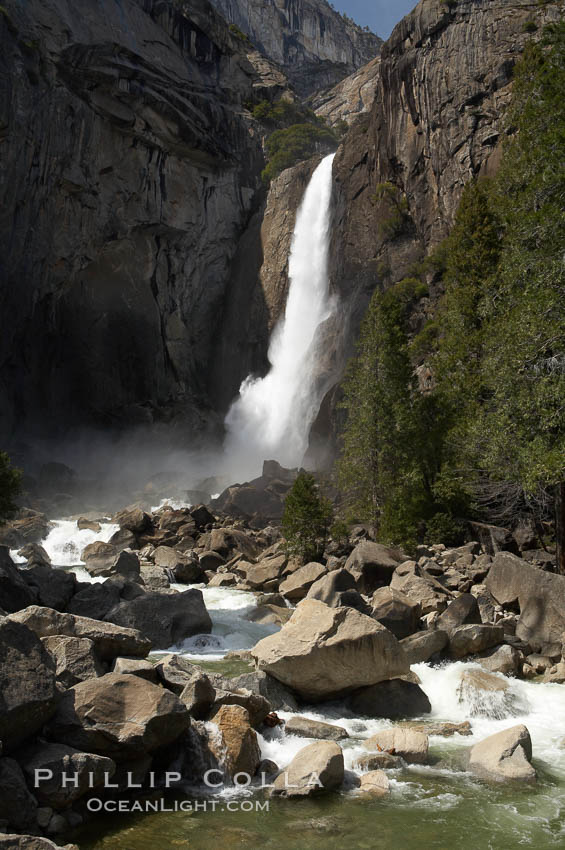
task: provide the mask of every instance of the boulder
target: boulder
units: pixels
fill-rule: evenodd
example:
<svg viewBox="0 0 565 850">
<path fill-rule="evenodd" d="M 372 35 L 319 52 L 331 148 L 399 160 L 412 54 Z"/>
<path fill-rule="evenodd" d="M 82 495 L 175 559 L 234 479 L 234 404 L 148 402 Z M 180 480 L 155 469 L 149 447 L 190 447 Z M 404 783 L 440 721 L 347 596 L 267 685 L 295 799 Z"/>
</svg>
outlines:
<svg viewBox="0 0 565 850">
<path fill-rule="evenodd" d="M 401 641 L 401 645 L 408 659 L 410 665 L 429 661 L 435 655 L 443 650 L 448 644 L 449 638 L 446 632 L 441 630 L 428 630 L 412 634 Z"/>
<path fill-rule="evenodd" d="M 51 657 L 35 633 L 21 623 L 13 622 L 9 618 L 0 617 L 0 738 L 5 753 L 14 749 L 23 741 L 39 730 L 55 712 L 60 696 L 56 683 L 55 666 Z"/>
<path fill-rule="evenodd" d="M 75 844 L 67 844 L 63 846 L 57 845 L 48 838 L 29 835 L 11 834 L 0 834 L 0 850 L 80 850 Z"/>
<path fill-rule="evenodd" d="M 209 550 L 205 550 L 199 554 L 199 566 L 202 571 L 214 571 L 225 564 L 225 559 L 217 553 Z"/>
<path fill-rule="evenodd" d="M 406 763 L 425 764 L 428 758 L 429 740 L 426 734 L 407 727 L 395 727 L 390 729 L 382 730 L 366 741 L 364 745 L 367 750 L 384 751 L 390 754 L 400 756 Z"/>
<path fill-rule="evenodd" d="M 482 652 L 504 642 L 504 630 L 502 627 L 485 624 L 480 625 L 464 625 L 453 629 L 449 637 L 449 653 L 451 657 L 456 659 L 464 657 L 468 655 Z"/>
<path fill-rule="evenodd" d="M 192 680 L 193 676 L 200 671 L 198 667 L 180 655 L 170 653 L 160 658 L 154 668 L 159 679 L 168 689 L 179 695 Z"/>
<path fill-rule="evenodd" d="M 475 597 L 469 593 L 463 593 L 451 602 L 450 602 L 445 611 L 439 616 L 437 623 L 437 628 L 443 630 L 449 634 L 456 628 L 463 625 L 472 624 L 479 624 L 482 622 L 478 604 Z"/>
<path fill-rule="evenodd" d="M 9 554 L 8 549 L 4 546 L 0 546 L 0 606 L 2 610 L 8 613 L 12 613 L 35 603 L 37 599 L 36 592 L 28 585 L 24 579 L 23 572 L 18 569 L 14 564 Z"/>
<path fill-rule="evenodd" d="M 124 549 L 108 562 L 106 560 L 102 563 L 96 558 L 89 559 L 85 562 L 85 566 L 89 573 L 95 577 L 120 576 L 130 580 L 138 580 L 140 576 L 140 564 L 138 556 L 130 550 Z"/>
<path fill-rule="evenodd" d="M 324 565 L 315 562 L 311 562 L 298 569 L 286 578 L 279 586 L 279 591 L 285 598 L 293 601 L 297 601 L 305 598 L 310 587 L 328 571 Z"/>
<path fill-rule="evenodd" d="M 501 673 L 507 676 L 512 676 L 517 674 L 521 669 L 524 657 L 518 649 L 506 644 L 498 647 L 485 653 L 477 660 L 481 666 L 487 671 L 493 673 Z"/>
<path fill-rule="evenodd" d="M 99 533 L 101 530 L 101 523 L 97 520 L 92 520 L 85 517 L 79 517 L 77 520 L 77 528 L 80 530 L 90 530 Z"/>
<path fill-rule="evenodd" d="M 39 543 L 28 543 L 18 551 L 18 555 L 26 559 L 28 567 L 37 566 L 51 566 L 51 560 L 45 549 Z"/>
<path fill-rule="evenodd" d="M 330 608 L 319 600 L 307 599 L 298 605 L 290 619 L 279 632 L 260 641 L 251 651 L 259 669 L 270 674 L 297 693 L 305 700 L 318 701 L 336 697 L 361 687 L 408 673 L 409 667 L 406 657 L 396 638 L 379 623 L 351 608 Z"/>
<path fill-rule="evenodd" d="M 138 539 L 134 533 L 128 530 L 120 528 L 113 534 L 108 542 L 114 547 L 116 552 L 118 553 L 126 549 L 139 549 L 139 544 Z"/>
<path fill-rule="evenodd" d="M 349 737 L 348 732 L 342 727 L 327 723 L 314 720 L 300 716 L 295 716 L 286 721 L 285 728 L 286 734 L 291 734 L 301 737 L 337 741 L 344 739 Z"/>
<path fill-rule="evenodd" d="M 179 697 L 181 701 L 187 708 L 191 716 L 198 720 L 206 718 L 209 714 L 216 697 L 216 693 L 215 689 L 207 675 L 197 667 L 189 682 L 186 684 Z"/>
<path fill-rule="evenodd" d="M 245 616 L 248 621 L 264 624 L 274 624 L 280 626 L 284 625 L 290 618 L 292 614 L 292 610 L 286 607 L 280 607 L 273 605 L 261 605 Z"/>
<path fill-rule="evenodd" d="M 537 773 L 531 764 L 532 752 L 531 739 L 527 727 L 523 725 L 517 725 L 490 736 L 473 747 L 470 754 L 469 765 L 471 771 L 483 779 L 494 781 L 534 781 Z"/>
<path fill-rule="evenodd" d="M 422 574 L 414 562 L 409 561 L 397 567 L 392 576 L 390 583 L 391 588 L 398 590 L 414 602 L 419 603 L 422 615 L 445 610 L 449 602 L 453 598 L 451 593 L 430 575 Z"/>
<path fill-rule="evenodd" d="M 516 636 L 531 645 L 533 649 L 544 654 L 553 654 L 552 649 L 562 644 L 565 630 L 565 576 L 542 571 L 509 553 L 501 552 L 496 555 L 485 583 L 487 588 L 499 604 L 507 608 L 519 608 L 520 615 L 516 629 Z"/>
<path fill-rule="evenodd" d="M 74 573 L 59 569 L 55 569 L 48 565 L 38 565 L 21 572 L 25 581 L 35 594 L 35 600 L 37 604 L 61 611 L 65 611 L 77 589 L 77 581 Z"/>
<path fill-rule="evenodd" d="M 13 614 L 9 618 L 12 622 L 24 624 L 39 637 L 47 637 L 57 635 L 88 638 L 93 642 L 98 656 L 103 660 L 111 660 L 120 655 L 136 657 L 145 657 L 151 649 L 151 642 L 134 629 L 126 628 L 86 617 L 81 617 L 66 613 L 60 613 L 52 609 L 38 606 L 32 606 Z"/>
<path fill-rule="evenodd" d="M 464 704 L 468 713 L 471 717 L 482 716 L 499 719 L 518 714 L 521 708 L 527 710 L 521 703 L 516 694 L 513 693 L 507 680 L 497 675 L 480 670 L 471 669 L 462 671 L 457 692 L 460 703 Z"/>
<path fill-rule="evenodd" d="M 236 553 L 240 553 L 248 559 L 254 559 L 257 555 L 259 550 L 255 542 L 244 532 L 239 529 L 228 527 L 211 530 L 209 548 L 225 557 L 231 557 Z"/>
<path fill-rule="evenodd" d="M 170 588 L 170 581 L 167 571 L 151 564 L 142 564 L 140 568 L 140 575 L 144 588 L 151 591 L 155 591 L 166 590 Z"/>
<path fill-rule="evenodd" d="M 478 522 L 470 522 L 471 533 L 476 540 L 478 540 L 484 552 L 492 556 L 496 555 L 499 551 L 507 551 L 519 554 L 519 548 L 510 530 L 505 528 Z"/>
<path fill-rule="evenodd" d="M 119 525 L 120 529 L 125 529 L 132 532 L 137 535 L 142 533 L 148 529 L 151 525 L 151 517 L 138 506 L 131 506 L 117 513 L 113 520 Z"/>
<path fill-rule="evenodd" d="M 236 585 L 238 580 L 237 576 L 233 573 L 229 572 L 222 573 L 218 572 L 208 581 L 208 587 L 232 587 Z"/>
<path fill-rule="evenodd" d="M 360 777 L 360 784 L 359 789 L 361 792 L 370 794 L 371 796 L 378 797 L 386 796 L 389 792 L 389 781 L 387 776 L 383 770 L 373 770 Z"/>
<path fill-rule="evenodd" d="M 104 570 L 110 568 L 118 553 L 116 548 L 112 544 L 101 541 L 95 541 L 84 548 L 81 553 L 81 560 L 85 563 L 86 569 L 90 572 L 96 569 Z"/>
<path fill-rule="evenodd" d="M 241 562 L 237 564 L 235 568 L 239 574 L 244 576 L 246 584 L 253 590 L 261 589 L 270 582 L 278 582 L 282 567 L 281 562 L 285 563 L 287 559 L 274 558 L 272 559 L 266 559 L 256 564 L 251 564 L 247 562 Z"/>
<path fill-rule="evenodd" d="M 377 718 L 387 718 L 393 720 L 405 717 L 416 717 L 431 712 L 431 705 L 427 696 L 418 684 L 400 679 L 392 679 L 356 691 L 348 697 L 348 707 L 354 714 Z"/>
<path fill-rule="evenodd" d="M 388 629 L 400 640 L 408 636 L 417 630 L 421 612 L 419 603 L 411 600 L 403 593 L 397 589 L 390 587 L 383 587 L 374 592 L 372 599 L 372 616 Z"/>
<path fill-rule="evenodd" d="M 251 726 L 249 714 L 244 707 L 237 705 L 222 705 L 212 717 L 212 722 L 217 725 L 221 738 L 221 742 L 211 741 L 211 750 L 222 766 L 226 776 L 232 779 L 239 773 L 247 774 L 250 778 L 254 776 L 261 761 L 261 754 L 256 733 Z"/>
<path fill-rule="evenodd" d="M 190 726 L 190 717 L 186 708 L 176 695 L 167 690 L 133 675 L 109 673 L 101 677 L 83 682 L 65 692 L 56 713 L 48 725 L 46 732 L 50 740 L 64 743 L 81 750 L 107 756 L 119 761 L 139 757 L 175 741 Z"/>
<path fill-rule="evenodd" d="M 79 585 L 80 588 L 71 599 L 66 609 L 68 613 L 99 620 L 103 620 L 107 613 L 120 602 L 120 584 L 114 581 L 108 580 L 102 583 L 91 583 Z"/>
<path fill-rule="evenodd" d="M 215 696 L 211 711 L 213 714 L 221 705 L 238 705 L 246 709 L 249 715 L 251 725 L 255 728 L 259 727 L 267 716 L 272 710 L 272 706 L 265 697 L 243 688 L 235 688 L 231 682 L 219 676 L 211 675 L 211 681 L 215 688 Z"/>
<path fill-rule="evenodd" d="M 361 770 L 368 771 L 393 768 L 398 768 L 402 767 L 400 756 L 393 755 L 384 751 L 360 755 L 355 758 L 355 766 Z"/>
<path fill-rule="evenodd" d="M 173 548 L 168 546 L 160 546 L 155 549 L 153 556 L 154 562 L 156 566 L 168 569 L 172 571 L 176 580 L 185 583 L 197 582 L 200 578 L 202 573 L 202 567 L 195 555 L 180 552 Z"/>
<path fill-rule="evenodd" d="M 11 758 L 0 758 L 0 820 L 6 822 L 9 827 L 21 830 L 29 829 L 35 827 L 37 810 L 37 801 L 28 789 L 23 772 L 18 762 Z"/>
<path fill-rule="evenodd" d="M 355 579 L 350 571 L 344 568 L 340 568 L 332 571 L 324 575 L 312 584 L 308 591 L 307 596 L 308 599 L 316 599 L 324 603 L 330 607 L 340 607 L 343 592 L 356 591 L 356 583 Z"/>
<path fill-rule="evenodd" d="M 394 571 L 405 558 L 400 550 L 366 540 L 362 540 L 351 553 L 346 562 L 345 567 L 355 578 L 357 590 L 369 596 L 379 587 L 389 584 Z"/>
<path fill-rule="evenodd" d="M 55 635 L 40 639 L 55 663 L 55 670 L 57 679 L 65 688 L 69 688 L 81 681 L 103 675 L 107 671 L 96 654 L 94 642 L 87 638 L 74 637 L 59 635 Z"/>
<path fill-rule="evenodd" d="M 205 529 L 207 525 L 211 525 L 215 522 L 215 518 L 213 515 L 205 505 L 201 504 L 194 507 L 190 510 L 190 515 L 195 522 L 199 530 L 201 531 Z"/>
<path fill-rule="evenodd" d="M 149 661 L 136 658 L 119 657 L 115 659 L 112 668 L 112 672 L 122 674 L 135 675 L 154 684 L 158 684 L 160 680 L 155 665 Z"/>
<path fill-rule="evenodd" d="M 20 515 L 25 512 L 26 515 L 4 524 L 0 529 L 0 545 L 5 546 L 11 549 L 19 549 L 27 543 L 39 543 L 46 538 L 52 526 L 44 515 L 28 509 L 21 509 Z"/>
<path fill-rule="evenodd" d="M 343 753 L 338 743 L 327 741 L 318 741 L 307 746 L 296 755 L 288 766 L 277 777 L 274 781 L 272 791 L 273 795 L 284 796 L 291 799 L 312 796 L 339 788 L 343 782 L 344 776 L 344 762 Z"/>
<path fill-rule="evenodd" d="M 471 725 L 469 721 L 464 721 L 459 723 L 449 722 L 431 722 L 420 724 L 410 724 L 410 728 L 428 735 L 428 736 L 451 737 L 456 734 L 464 736 L 468 736 L 473 734 Z"/>
<path fill-rule="evenodd" d="M 58 809 L 63 809 L 92 789 L 104 784 L 105 778 L 114 776 L 116 766 L 113 760 L 107 757 L 83 752 L 63 744 L 38 743 L 27 747 L 18 753 L 19 762 L 39 802 L 43 805 Z M 50 771 L 52 775 L 48 779 L 45 773 L 36 773 L 36 771 Z M 64 782 L 63 779 L 71 776 L 73 780 Z"/>
<path fill-rule="evenodd" d="M 296 711 L 298 707 L 297 701 L 292 691 L 275 678 L 260 670 L 242 674 L 230 680 L 230 687 L 236 689 L 245 689 L 262 696 L 268 701 L 273 710 L 292 711 Z"/>
<path fill-rule="evenodd" d="M 184 592 L 167 594 L 155 593 L 147 593 L 130 601 L 124 601 L 115 607 L 104 618 L 111 623 L 137 630 L 150 641 L 154 649 L 166 649 L 182 643 L 185 639 L 193 635 L 211 632 L 212 622 L 204 604 L 202 593 L 196 589 L 191 589 Z M 119 654 L 136 654 L 124 652 Z"/>
</svg>

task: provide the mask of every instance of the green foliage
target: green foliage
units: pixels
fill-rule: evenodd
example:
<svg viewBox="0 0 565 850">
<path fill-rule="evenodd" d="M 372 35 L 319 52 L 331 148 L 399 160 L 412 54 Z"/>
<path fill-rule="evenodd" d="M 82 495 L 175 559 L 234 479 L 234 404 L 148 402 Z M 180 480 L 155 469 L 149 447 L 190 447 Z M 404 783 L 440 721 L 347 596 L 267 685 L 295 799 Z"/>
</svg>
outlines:
<svg viewBox="0 0 565 850">
<path fill-rule="evenodd" d="M 9 457 L 6 453 L 0 452 L 0 522 L 4 521 L 12 515 L 17 509 L 16 500 L 21 488 L 21 472 L 11 466 Z"/>
<path fill-rule="evenodd" d="M 233 23 L 229 23 L 229 31 L 238 39 L 246 44 L 251 45 L 251 41 L 248 35 L 242 31 L 239 27 Z"/>
<path fill-rule="evenodd" d="M 330 529 L 330 535 L 333 540 L 339 543 L 344 543 L 348 541 L 349 537 L 349 524 L 342 519 L 337 519 L 332 525 Z"/>
<path fill-rule="evenodd" d="M 275 131 L 266 141 L 266 147 L 268 154 L 268 163 L 262 174 L 263 180 L 268 183 L 285 169 L 311 157 L 322 147 L 326 149 L 336 149 L 336 137 L 331 129 L 317 124 L 304 123 L 292 125 L 288 128 Z"/>
<path fill-rule="evenodd" d="M 282 521 L 282 529 L 286 542 L 286 549 L 289 554 L 300 555 L 307 561 L 320 558 L 323 553 L 327 541 L 329 528 L 332 522 L 333 512 L 331 504 L 320 492 L 313 475 L 301 470 L 293 486 L 286 497 Z"/>
<path fill-rule="evenodd" d="M 523 32 L 531 33 L 536 32 L 538 28 L 535 22 L 536 21 L 530 20 L 525 21 L 522 27 Z"/>
<path fill-rule="evenodd" d="M 387 215 L 381 218 L 378 227 L 380 238 L 394 240 L 408 231 L 412 223 L 410 218 L 408 201 L 399 188 L 390 182 L 386 182 L 377 185 L 375 193 L 372 198 L 373 204 L 384 200 L 384 206 L 387 211 Z"/>
<path fill-rule="evenodd" d="M 463 523 L 453 518 L 450 514 L 444 513 L 437 513 L 427 521 L 424 542 L 428 544 L 434 544 L 440 542 L 448 546 L 459 546 L 464 542 L 465 536 L 465 529 Z"/>
</svg>

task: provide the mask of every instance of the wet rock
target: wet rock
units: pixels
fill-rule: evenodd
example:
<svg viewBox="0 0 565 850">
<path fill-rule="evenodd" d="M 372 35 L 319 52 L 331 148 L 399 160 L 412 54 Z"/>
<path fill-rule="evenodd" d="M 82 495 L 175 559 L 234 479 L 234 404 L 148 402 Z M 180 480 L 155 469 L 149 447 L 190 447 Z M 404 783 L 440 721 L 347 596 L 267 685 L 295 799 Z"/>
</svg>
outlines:
<svg viewBox="0 0 565 850">
<path fill-rule="evenodd" d="M 19 549 L 28 543 L 39 543 L 46 538 L 52 526 L 44 515 L 31 510 L 25 510 L 26 515 L 10 521 L 3 524 L 0 530 L 0 546 L 5 546 L 11 549 Z M 23 509 L 20 513 L 24 513 Z"/>
<path fill-rule="evenodd" d="M 391 679 L 359 690 L 350 695 L 347 702 L 348 706 L 353 713 L 369 717 L 395 719 L 418 716 L 431 712 L 431 705 L 427 696 L 418 684 L 400 679 Z"/>
<path fill-rule="evenodd" d="M 420 724 L 410 724 L 410 728 L 430 736 L 451 737 L 456 734 L 464 736 L 472 735 L 472 728 L 469 721 L 465 721 L 460 723 L 446 722 L 431 722 Z"/>
<path fill-rule="evenodd" d="M 203 719 L 209 715 L 216 696 L 216 691 L 207 675 L 197 668 L 183 689 L 179 696 L 180 699 L 187 708 L 191 716 L 198 720 Z"/>
<path fill-rule="evenodd" d="M 320 741 L 309 745 L 300 751 L 274 781 L 272 791 L 273 795 L 285 796 L 290 799 L 311 796 L 337 789 L 341 786 L 344 778 L 344 765 L 343 752 L 336 742 Z"/>
<path fill-rule="evenodd" d="M 485 624 L 481 625 L 464 625 L 453 629 L 449 638 L 449 653 L 451 657 L 456 659 L 464 657 L 468 655 L 482 652 L 504 642 L 504 631 L 501 627 Z"/>
<path fill-rule="evenodd" d="M 253 672 L 242 674 L 230 680 L 230 686 L 237 689 L 242 688 L 258 694 L 264 697 L 269 703 L 273 710 L 291 711 L 296 711 L 298 707 L 297 701 L 292 691 L 274 677 L 262 671 L 258 670 Z"/>
<path fill-rule="evenodd" d="M 40 545 L 36 543 L 28 543 L 18 551 L 18 555 L 26 559 L 28 567 L 39 566 L 51 566 L 51 560 L 45 549 Z"/>
<path fill-rule="evenodd" d="M 91 575 L 95 577 L 118 576 L 135 581 L 139 579 L 140 575 L 140 564 L 138 556 L 130 550 L 124 549 L 108 563 L 106 561 L 103 566 L 97 559 L 88 559 L 85 564 L 86 568 Z"/>
<path fill-rule="evenodd" d="M 389 781 L 387 775 L 381 770 L 373 770 L 360 777 L 360 792 L 367 793 L 372 796 L 379 797 L 386 796 L 389 792 Z"/>
<path fill-rule="evenodd" d="M 435 655 L 443 650 L 449 642 L 449 638 L 446 632 L 438 629 L 439 630 L 428 630 L 411 635 L 401 641 L 401 645 L 408 659 L 410 665 L 428 661 Z"/>
<path fill-rule="evenodd" d="M 88 638 L 84 638 L 56 635 L 40 639 L 54 661 L 57 679 L 65 688 L 69 688 L 81 681 L 104 675 L 107 671 L 96 654 L 94 642 Z"/>
<path fill-rule="evenodd" d="M 101 541 L 95 541 L 84 548 L 81 553 L 81 559 L 85 564 L 85 568 L 90 572 L 96 570 L 109 570 L 116 558 L 117 550 L 112 544 Z"/>
<path fill-rule="evenodd" d="M 463 625 L 472 624 L 481 624 L 481 618 L 478 604 L 476 598 L 472 595 L 468 593 L 463 593 L 451 602 L 443 613 L 439 617 L 437 623 L 437 628 L 443 630 L 449 634 L 456 628 Z"/>
<path fill-rule="evenodd" d="M 427 762 L 429 745 L 428 735 L 407 727 L 396 727 L 391 729 L 383 730 L 365 741 L 365 749 L 379 752 L 384 751 L 392 755 L 400 756 L 407 763 L 423 764 Z"/>
<path fill-rule="evenodd" d="M 286 733 L 302 737 L 338 741 L 349 737 L 348 732 L 342 727 L 327 723 L 313 720 L 300 716 L 295 716 L 286 721 L 285 728 Z"/>
<path fill-rule="evenodd" d="M 0 623 L 0 738 L 5 753 L 15 749 L 18 745 L 36 732 L 48 721 L 55 711 L 60 697 L 56 684 L 55 667 L 53 660 L 35 633 L 24 625 L 2 617 Z"/>
<path fill-rule="evenodd" d="M 159 677 L 155 665 L 148 661 L 136 658 L 119 657 L 114 660 L 111 672 L 122 674 L 133 675 L 155 684 L 159 683 Z"/>
<path fill-rule="evenodd" d="M 114 522 L 118 524 L 121 529 L 127 530 L 137 535 L 146 531 L 151 525 L 151 517 L 139 507 L 132 506 L 117 513 L 114 518 Z"/>
<path fill-rule="evenodd" d="M 516 695 L 511 691 L 509 683 L 501 676 L 483 671 L 475 670 L 465 670 L 461 675 L 460 683 L 457 691 L 459 702 L 465 704 L 470 717 L 484 716 L 496 719 L 502 719 L 508 716 L 519 713 L 521 705 Z"/>
<path fill-rule="evenodd" d="M 272 707 L 266 698 L 261 695 L 240 687 L 236 689 L 231 682 L 220 677 L 212 675 L 211 680 L 215 688 L 215 696 L 211 711 L 213 714 L 221 705 L 238 705 L 246 709 L 249 715 L 251 725 L 257 729 L 263 722 L 267 716 L 272 711 Z"/>
<path fill-rule="evenodd" d="M 101 530 L 101 525 L 99 521 L 95 520 L 91 520 L 85 517 L 79 517 L 77 520 L 77 528 L 80 530 L 90 530 L 99 533 Z"/>
<path fill-rule="evenodd" d="M 134 657 L 145 657 L 151 648 L 151 643 L 136 630 L 109 623 L 65 613 L 60 613 L 52 609 L 38 606 L 31 606 L 10 616 L 10 620 L 15 623 L 20 623 L 28 627 L 39 637 L 48 637 L 56 635 L 63 635 L 71 637 L 85 637 L 92 641 L 100 658 L 104 660 L 111 660 L 120 655 L 126 655 Z"/>
<path fill-rule="evenodd" d="M 290 619 L 279 632 L 260 641 L 251 651 L 259 669 L 270 674 L 291 688 L 304 699 L 316 701 L 333 698 L 364 686 L 408 673 L 409 667 L 405 654 L 394 636 L 377 622 L 351 608 L 330 608 L 317 600 L 304 600 L 298 605 Z"/>
<path fill-rule="evenodd" d="M 47 735 L 50 740 L 67 744 L 83 751 L 104 755 L 119 761 L 132 758 L 138 758 L 176 740 L 190 726 L 190 718 L 187 710 L 177 696 L 165 689 L 132 675 L 109 673 L 104 676 L 78 684 L 64 694 L 56 713 L 47 727 Z"/>
<path fill-rule="evenodd" d="M 411 601 L 404 593 L 394 588 L 384 587 L 374 592 L 372 599 L 372 616 L 388 629 L 400 640 L 414 633 L 417 629 L 421 612 L 419 603 Z"/>
<path fill-rule="evenodd" d="M 404 555 L 400 550 L 391 548 L 363 539 L 355 548 L 346 561 L 345 567 L 355 578 L 357 590 L 361 593 L 370 595 L 379 587 L 389 584 L 394 571 L 404 559 Z"/>
<path fill-rule="evenodd" d="M 469 766 L 472 772 L 484 779 L 496 781 L 534 781 L 537 773 L 531 764 L 532 752 L 531 739 L 527 727 L 523 725 L 518 725 L 490 736 L 473 747 L 470 754 Z"/>
<path fill-rule="evenodd" d="M 107 774 L 108 779 L 114 775 L 116 765 L 110 758 L 90 753 L 85 753 L 64 744 L 51 744 L 39 743 L 27 747 L 18 754 L 19 761 L 31 787 L 41 804 L 57 809 L 63 809 L 89 791 L 103 784 Z M 51 771 L 53 777 L 46 779 L 45 773 L 37 774 L 40 779 L 36 779 L 36 771 Z M 72 782 L 64 782 L 63 777 L 72 777 Z"/>
<path fill-rule="evenodd" d="M 0 834 L 0 850 L 79 850 L 76 844 L 67 844 L 63 846 L 57 845 L 48 838 L 28 835 L 10 834 Z"/>
<path fill-rule="evenodd" d="M 370 771 L 374 770 L 398 768 L 402 766 L 400 756 L 394 755 L 383 751 L 357 756 L 355 763 L 358 769 Z"/>
<path fill-rule="evenodd" d="M 286 598 L 294 602 L 305 598 L 310 586 L 328 571 L 324 565 L 315 562 L 311 562 L 298 569 L 290 575 L 280 584 L 279 589 L 280 593 Z"/>
<path fill-rule="evenodd" d="M 26 582 L 35 594 L 37 604 L 62 611 L 65 611 L 77 589 L 77 581 L 74 574 L 61 569 L 55 569 L 48 565 L 38 565 L 26 570 L 22 574 Z"/>
<path fill-rule="evenodd" d="M 251 622 L 255 622 L 265 624 L 275 624 L 282 627 L 290 618 L 292 614 L 292 610 L 286 607 L 280 607 L 273 605 L 264 605 L 258 607 L 249 613 L 246 618 Z"/>
<path fill-rule="evenodd" d="M 130 601 L 124 601 L 109 611 L 105 619 L 111 623 L 137 630 L 151 642 L 153 649 L 166 649 L 179 644 L 188 637 L 198 634 L 211 633 L 212 622 L 204 604 L 201 590 L 191 589 L 181 593 L 168 594 L 154 593 L 147 593 Z M 124 652 L 119 654 L 136 654 Z"/>
<path fill-rule="evenodd" d="M 0 820 L 6 822 L 9 827 L 20 830 L 34 828 L 36 821 L 37 801 L 28 789 L 22 770 L 18 762 L 11 758 L 0 758 Z"/>
<path fill-rule="evenodd" d="M 6 547 L 0 545 L 0 605 L 5 612 L 12 613 L 35 603 L 37 599 L 36 592 L 28 585 L 24 579 L 23 574 L 15 565 L 12 560 Z"/>
<path fill-rule="evenodd" d="M 224 769 L 226 775 L 232 779 L 239 773 L 243 773 L 254 776 L 261 762 L 261 755 L 256 733 L 251 726 L 249 713 L 242 705 L 221 705 L 211 719 L 218 727 L 221 737 L 221 742 L 219 746 L 215 742 L 211 742 L 211 749 Z"/>
</svg>

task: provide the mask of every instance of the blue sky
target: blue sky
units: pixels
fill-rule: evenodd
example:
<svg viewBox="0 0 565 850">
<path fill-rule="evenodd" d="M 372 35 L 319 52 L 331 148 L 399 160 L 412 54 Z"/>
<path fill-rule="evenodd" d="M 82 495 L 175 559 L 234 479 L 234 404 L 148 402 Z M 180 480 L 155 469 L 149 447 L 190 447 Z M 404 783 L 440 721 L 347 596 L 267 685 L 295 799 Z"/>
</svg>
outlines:
<svg viewBox="0 0 565 850">
<path fill-rule="evenodd" d="M 395 24 L 414 8 L 418 0 L 332 0 L 334 7 L 341 12 L 345 12 L 358 23 L 363 26 L 368 25 L 373 32 L 386 39 L 390 34 Z"/>
</svg>

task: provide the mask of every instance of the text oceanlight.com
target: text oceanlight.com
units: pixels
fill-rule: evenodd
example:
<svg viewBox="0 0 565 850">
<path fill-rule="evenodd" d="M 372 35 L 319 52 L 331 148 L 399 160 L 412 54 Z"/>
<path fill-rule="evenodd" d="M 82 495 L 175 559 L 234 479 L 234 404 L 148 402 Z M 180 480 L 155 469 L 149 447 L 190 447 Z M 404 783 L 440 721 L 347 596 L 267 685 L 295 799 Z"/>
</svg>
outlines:
<svg viewBox="0 0 565 850">
<path fill-rule="evenodd" d="M 241 811 L 246 812 L 254 811 L 263 812 L 269 812 L 269 801 L 251 800 L 181 800 L 167 801 L 163 799 L 153 800 L 105 800 L 94 797 L 87 800 L 87 808 L 92 813 L 102 812 L 107 813 L 160 813 L 191 812 Z"/>
</svg>

